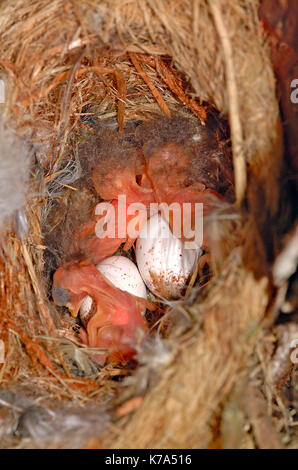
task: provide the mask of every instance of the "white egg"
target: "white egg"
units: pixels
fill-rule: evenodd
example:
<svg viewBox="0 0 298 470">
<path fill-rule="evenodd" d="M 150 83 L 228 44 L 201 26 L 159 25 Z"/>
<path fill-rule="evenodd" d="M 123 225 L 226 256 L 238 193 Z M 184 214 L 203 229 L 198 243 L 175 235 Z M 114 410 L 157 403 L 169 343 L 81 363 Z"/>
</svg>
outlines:
<svg viewBox="0 0 298 470">
<path fill-rule="evenodd" d="M 112 256 L 107 258 L 96 266 L 99 271 L 116 287 L 122 290 L 142 298 L 147 299 L 147 294 L 146 287 L 136 265 L 129 259 L 123 256 Z M 82 319 L 89 316 L 93 301 L 90 296 L 86 296 L 83 301 L 80 308 L 80 315 Z"/>
<path fill-rule="evenodd" d="M 120 289 L 141 298 L 147 299 L 146 287 L 136 265 L 129 259 L 123 256 L 112 256 L 107 258 L 97 265 L 97 269 L 113 284 Z"/>
<path fill-rule="evenodd" d="M 138 268 L 143 279 L 148 288 L 155 294 L 164 298 L 171 299 L 179 298 L 189 278 L 192 273 L 200 251 L 200 249 L 187 249 L 182 240 L 174 236 L 166 220 L 159 214 L 154 214 L 142 229 L 136 244 L 136 257 Z"/>
</svg>

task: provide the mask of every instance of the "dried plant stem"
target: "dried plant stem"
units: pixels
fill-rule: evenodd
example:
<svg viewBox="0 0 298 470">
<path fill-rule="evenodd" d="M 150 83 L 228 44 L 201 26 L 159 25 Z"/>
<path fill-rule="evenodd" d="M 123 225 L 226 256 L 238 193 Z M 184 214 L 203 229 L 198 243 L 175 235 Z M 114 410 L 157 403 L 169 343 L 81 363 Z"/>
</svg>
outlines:
<svg viewBox="0 0 298 470">
<path fill-rule="evenodd" d="M 198 103 L 194 100 L 189 98 L 185 93 L 183 89 L 182 85 L 179 80 L 174 73 L 163 61 L 160 57 L 156 57 L 155 61 L 157 69 L 161 77 L 174 95 L 178 97 L 182 103 L 188 107 L 194 114 L 198 116 L 202 125 L 205 125 L 207 114 L 205 108 Z"/>
<path fill-rule="evenodd" d="M 117 85 L 117 89 L 119 94 L 118 105 L 118 119 L 119 131 L 122 132 L 124 127 L 125 104 L 125 101 L 127 93 L 126 84 L 124 76 L 122 72 L 118 70 L 115 70 L 115 76 Z"/>
<path fill-rule="evenodd" d="M 129 52 L 129 56 L 130 58 L 132 63 L 141 77 L 148 86 L 153 95 L 162 111 L 169 117 L 171 117 L 171 113 L 169 109 L 161 95 L 151 81 L 142 68 L 137 58 L 136 54 L 130 53 Z"/>
<path fill-rule="evenodd" d="M 235 176 L 235 184 L 236 202 L 240 204 L 245 194 L 247 182 L 246 165 L 243 147 L 243 137 L 238 99 L 238 94 L 235 73 L 232 47 L 230 38 L 222 17 L 220 2 L 217 0 L 209 0 L 209 4 L 217 32 L 221 42 L 225 64 L 226 78 L 226 82 L 229 105 L 229 117 L 231 132 L 234 170 Z"/>
<path fill-rule="evenodd" d="M 259 448 L 268 449 L 283 449 L 279 434 L 276 431 L 270 418 L 266 412 L 266 401 L 260 390 L 255 387 L 248 385 L 245 390 L 245 397 L 246 411 L 253 428 L 253 429 Z"/>
<path fill-rule="evenodd" d="M 69 75 L 69 71 L 65 71 L 58 75 L 54 78 L 50 85 L 43 90 L 42 91 L 38 90 L 29 96 L 25 96 L 21 101 L 22 105 L 28 106 L 30 102 L 32 103 L 37 100 L 47 97 L 50 92 L 56 88 L 63 82 L 67 79 Z M 88 66 L 90 67 L 85 67 L 75 71 L 74 77 L 77 78 L 84 74 L 88 72 L 95 72 L 101 74 L 114 74 L 115 71 L 111 68 L 95 66 Z M 1 65 L 5 65 L 3 61 L 0 61 Z"/>
<path fill-rule="evenodd" d="M 32 261 L 27 248 L 25 244 L 22 244 L 22 251 L 25 262 L 26 263 L 31 280 L 38 304 L 42 322 L 44 326 L 48 332 L 52 332 L 56 329 L 52 318 L 50 313 L 43 300 L 43 296 L 42 295 L 37 277 L 34 269 Z"/>
</svg>

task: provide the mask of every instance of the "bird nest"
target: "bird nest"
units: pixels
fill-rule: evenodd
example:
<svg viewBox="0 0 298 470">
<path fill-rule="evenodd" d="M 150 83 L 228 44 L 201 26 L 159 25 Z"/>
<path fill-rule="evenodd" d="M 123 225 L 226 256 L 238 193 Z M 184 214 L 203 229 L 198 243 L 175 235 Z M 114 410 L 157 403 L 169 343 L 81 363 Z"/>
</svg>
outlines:
<svg viewBox="0 0 298 470">
<path fill-rule="evenodd" d="M 271 223 L 277 213 L 279 196 L 278 183 L 282 165 L 280 125 L 273 73 L 265 37 L 258 18 L 258 1 L 226 0 L 224 9 L 219 1 L 107 1 L 24 0 L 15 2 L 3 1 L 0 8 L 1 77 L 5 84 L 5 101 L 1 106 L 1 137 L 4 151 L 0 161 L 1 180 L 5 181 L 1 198 L 0 309 L 0 335 L 4 348 L 4 361 L 0 371 L 1 440 L 4 447 L 178 448 L 197 447 L 281 447 L 282 438 L 290 440 L 289 419 L 283 401 L 269 372 L 276 337 L 268 332 L 275 318 L 270 280 L 270 264 L 274 248 L 267 243 L 272 234 Z M 170 303 L 151 318 L 152 332 L 149 343 L 138 351 L 135 363 L 97 367 L 92 360 L 93 351 L 83 346 L 75 335 L 77 324 L 66 309 L 55 306 L 51 294 L 53 273 L 62 261 L 64 252 L 71 241 L 72 225 L 65 225 L 69 217 L 81 221 L 88 216 L 98 197 L 92 188 L 88 166 L 82 156 L 90 144 L 95 155 L 97 130 L 113 133 L 114 145 L 119 145 L 136 126 L 146 131 L 153 143 L 156 134 L 151 132 L 156 122 L 174 122 L 177 117 L 184 122 L 204 124 L 210 115 L 228 131 L 227 145 L 232 155 L 235 197 L 230 206 L 232 217 L 214 221 L 216 242 L 212 248 L 214 260 L 204 283 L 194 285 L 185 301 Z"/>
</svg>

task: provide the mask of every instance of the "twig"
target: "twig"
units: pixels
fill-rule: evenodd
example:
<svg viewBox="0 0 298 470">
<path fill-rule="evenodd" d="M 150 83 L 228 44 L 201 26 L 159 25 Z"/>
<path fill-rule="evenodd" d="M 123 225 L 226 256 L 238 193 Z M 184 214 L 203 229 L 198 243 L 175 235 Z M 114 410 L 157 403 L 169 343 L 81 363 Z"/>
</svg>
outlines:
<svg viewBox="0 0 298 470">
<path fill-rule="evenodd" d="M 229 105 L 229 118 L 231 131 L 231 135 L 233 155 L 233 161 L 235 177 L 235 185 L 236 201 L 239 205 L 244 197 L 247 183 L 246 166 L 245 158 L 243 148 L 243 136 L 239 108 L 237 87 L 234 67 L 232 45 L 222 16 L 220 2 L 217 0 L 209 0 L 210 9 L 212 14 L 217 32 L 222 44 L 223 53 L 225 64 L 226 80 Z"/>
</svg>

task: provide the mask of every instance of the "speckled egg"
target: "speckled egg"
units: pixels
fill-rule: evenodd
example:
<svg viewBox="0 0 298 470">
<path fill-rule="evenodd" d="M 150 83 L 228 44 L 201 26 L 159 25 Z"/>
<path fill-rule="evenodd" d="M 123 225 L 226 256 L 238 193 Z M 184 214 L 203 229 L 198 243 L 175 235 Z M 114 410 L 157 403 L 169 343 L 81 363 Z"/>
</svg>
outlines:
<svg viewBox="0 0 298 470">
<path fill-rule="evenodd" d="M 120 289 L 128 292 L 136 296 L 141 297 L 145 299 L 147 298 L 146 288 L 141 276 L 136 265 L 129 259 L 123 256 L 112 256 L 107 258 L 97 265 L 97 269 L 113 284 Z"/>
<path fill-rule="evenodd" d="M 123 256 L 110 256 L 96 266 L 99 271 L 116 287 L 122 290 L 142 298 L 147 299 L 147 294 L 146 287 L 136 265 L 129 259 Z M 89 318 L 92 308 L 93 300 L 90 296 L 86 296 L 81 305 L 80 310 L 80 316 L 82 320 Z"/>
<path fill-rule="evenodd" d="M 136 258 L 139 271 L 146 285 L 155 295 L 170 299 L 176 299 L 180 297 L 192 273 L 199 255 L 200 249 L 187 249 L 182 240 L 174 236 L 166 220 L 159 214 L 155 214 L 149 220 L 142 230 L 136 243 Z"/>
</svg>

